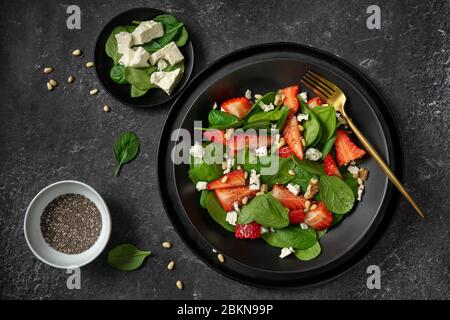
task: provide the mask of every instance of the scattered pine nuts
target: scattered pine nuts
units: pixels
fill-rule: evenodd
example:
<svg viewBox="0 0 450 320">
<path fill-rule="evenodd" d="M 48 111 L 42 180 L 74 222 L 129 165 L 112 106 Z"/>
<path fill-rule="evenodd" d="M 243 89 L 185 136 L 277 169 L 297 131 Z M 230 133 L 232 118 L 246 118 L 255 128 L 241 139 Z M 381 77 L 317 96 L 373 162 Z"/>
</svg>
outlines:
<svg viewBox="0 0 450 320">
<path fill-rule="evenodd" d="M 167 267 L 168 270 L 172 270 L 173 269 L 175 265 L 174 261 L 170 261 Z"/>
<path fill-rule="evenodd" d="M 91 61 L 90 61 L 86 63 L 86 67 L 89 68 L 93 67 L 94 65 L 95 64 Z"/>
<path fill-rule="evenodd" d="M 50 92 L 51 91 L 53 90 L 53 86 L 49 83 L 51 82 L 47 82 L 46 86 L 47 84 L 47 88 Z"/>
<path fill-rule="evenodd" d="M 228 179 L 228 177 L 226 174 L 221 180 L 222 183 L 226 183 Z"/>
<path fill-rule="evenodd" d="M 310 210 L 314 210 L 317 209 L 317 204 L 313 204 L 312 206 L 311 204 Z"/>
<path fill-rule="evenodd" d="M 218 260 L 222 263 L 224 263 L 224 259 L 223 255 L 219 253 L 217 256 Z"/>
<path fill-rule="evenodd" d="M 294 176 L 295 176 L 295 172 L 292 170 L 290 170 L 288 171 L 289 175 Z"/>
<path fill-rule="evenodd" d="M 75 79 L 74 76 L 73 77 L 72 75 L 68 77 L 67 82 L 69 83 L 73 83 Z"/>
<path fill-rule="evenodd" d="M 105 112 L 109 112 L 110 111 L 110 107 L 108 105 L 104 105 L 103 110 Z"/>
<path fill-rule="evenodd" d="M 248 203 L 248 197 L 244 197 L 242 200 L 242 204 L 245 205 Z"/>
<path fill-rule="evenodd" d="M 43 71 L 45 74 L 49 74 L 49 73 L 53 72 L 54 69 L 51 67 L 45 67 L 43 70 Z"/>
<path fill-rule="evenodd" d="M 176 283 L 177 288 L 181 290 L 183 289 L 183 285 L 182 281 L 178 280 Z"/>
<path fill-rule="evenodd" d="M 162 243 L 162 247 L 168 249 L 172 247 L 171 243 L 167 241 L 166 241 Z"/>
<path fill-rule="evenodd" d="M 49 82 L 53 87 L 57 86 L 58 84 L 56 80 L 52 79 L 50 79 Z"/>
<path fill-rule="evenodd" d="M 77 49 L 73 51 L 72 54 L 74 56 L 80 56 L 82 53 L 80 49 Z"/>
<path fill-rule="evenodd" d="M 89 92 L 91 96 L 93 96 L 97 94 L 98 93 L 98 89 L 91 89 L 93 90 L 89 90 L 91 91 Z"/>
</svg>

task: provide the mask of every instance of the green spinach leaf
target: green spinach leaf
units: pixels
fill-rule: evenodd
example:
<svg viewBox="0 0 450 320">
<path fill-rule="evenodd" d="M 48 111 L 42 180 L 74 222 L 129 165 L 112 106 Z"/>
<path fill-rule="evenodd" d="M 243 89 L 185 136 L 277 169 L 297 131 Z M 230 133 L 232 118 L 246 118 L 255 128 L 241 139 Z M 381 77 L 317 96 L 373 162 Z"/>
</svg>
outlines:
<svg viewBox="0 0 450 320">
<path fill-rule="evenodd" d="M 204 181 L 209 182 L 219 178 L 222 174 L 221 165 L 213 163 L 212 164 L 208 164 L 203 161 L 198 160 L 197 164 L 191 156 L 190 169 L 188 173 L 189 177 L 195 184 L 200 181 Z"/>
<path fill-rule="evenodd" d="M 301 250 L 296 250 L 295 252 L 295 256 L 300 260 L 305 261 L 309 261 L 314 259 L 320 255 L 321 251 L 321 247 L 319 242 L 316 242 L 314 245 L 309 248 Z"/>
<path fill-rule="evenodd" d="M 142 264 L 145 258 L 152 253 L 149 251 L 144 251 L 140 250 L 131 244 L 123 244 L 117 246 L 109 251 L 107 258 L 107 263 L 112 267 L 118 270 L 125 271 L 131 271 L 139 268 Z"/>
<path fill-rule="evenodd" d="M 214 192 L 210 192 L 208 195 L 206 202 L 206 208 L 211 217 L 224 228 L 229 231 L 234 232 L 235 228 L 235 227 L 229 224 L 226 220 L 226 216 L 227 214 L 220 204 Z"/>
<path fill-rule="evenodd" d="M 334 214 L 333 217 L 332 227 L 336 226 L 338 224 L 344 219 L 345 215 L 346 214 Z"/>
<path fill-rule="evenodd" d="M 141 46 L 145 49 L 151 54 L 161 49 L 172 41 L 176 39 L 179 34 L 182 33 L 183 23 L 177 20 L 174 16 L 170 15 L 161 15 L 154 18 L 153 20 L 159 22 L 163 25 L 164 31 L 164 35 L 161 37 L 153 40 Z"/>
<path fill-rule="evenodd" d="M 311 110 L 309 108 L 304 102 L 301 102 L 301 108 L 303 113 L 309 115 L 308 120 L 303 121 L 302 124 L 304 128 L 303 135 L 307 146 L 315 146 L 321 140 L 322 134 L 322 127 L 320 121 L 315 113 Z"/>
<path fill-rule="evenodd" d="M 238 224 L 247 224 L 254 221 L 266 227 L 283 228 L 289 225 L 289 210 L 282 206 L 280 202 L 273 197 L 271 193 L 265 193 L 265 194 L 258 196 L 253 199 L 246 205 L 242 207 L 238 215 Z"/>
<path fill-rule="evenodd" d="M 144 95 L 149 91 L 147 90 L 141 90 L 132 85 L 131 88 L 130 95 L 133 99 L 134 98 L 140 97 Z"/>
<path fill-rule="evenodd" d="M 116 163 L 116 167 L 115 174 L 117 177 L 120 173 L 121 167 L 125 164 L 133 160 L 137 156 L 139 149 L 140 144 L 138 136 L 134 133 L 130 131 L 122 133 L 116 141 L 114 147 L 114 151 Z"/>
<path fill-rule="evenodd" d="M 326 141 L 322 149 L 322 161 L 326 156 L 327 154 L 331 151 L 334 144 L 337 136 L 336 131 L 331 138 Z"/>
<path fill-rule="evenodd" d="M 183 27 L 180 34 L 175 40 L 176 45 L 179 47 L 180 47 L 184 46 L 187 42 L 189 37 L 188 34 L 187 30 L 183 25 Z"/>
<path fill-rule="evenodd" d="M 282 229 L 276 229 L 275 232 L 270 232 L 262 234 L 262 237 L 269 245 L 280 248 L 287 248 L 291 247 L 295 249 L 299 249 L 303 250 L 311 247 L 317 242 L 316 233 L 312 228 L 307 229 L 303 229 L 299 226 L 294 226 L 292 225 Z"/>
<path fill-rule="evenodd" d="M 248 113 L 244 119 L 245 120 L 244 125 L 248 125 L 248 119 L 249 119 L 254 115 L 263 112 L 263 111 L 259 105 L 261 102 L 265 104 L 269 104 L 274 102 L 276 94 L 275 92 L 269 92 L 262 97 L 254 103 L 251 109 Z"/>
<path fill-rule="evenodd" d="M 208 190 L 202 190 L 200 196 L 200 204 L 202 208 L 206 208 L 207 206 L 207 199 L 209 195 L 212 191 Z"/>
<path fill-rule="evenodd" d="M 117 65 L 120 58 L 120 54 L 118 53 L 117 42 L 115 35 L 121 32 L 127 32 L 126 28 L 122 27 L 123 26 L 119 26 L 115 28 L 114 28 L 107 40 L 105 46 L 105 51 L 108 56 L 113 60 L 115 65 Z"/>
<path fill-rule="evenodd" d="M 296 157 L 294 157 L 295 162 L 297 166 L 298 167 L 314 175 L 321 176 L 321 175 L 325 175 L 325 172 L 322 164 L 318 162 L 309 160 L 307 159 L 300 160 Z"/>
<path fill-rule="evenodd" d="M 290 158 L 283 158 L 275 156 L 270 157 L 271 161 L 271 165 L 274 161 L 278 161 L 278 168 L 277 172 L 273 175 L 261 175 L 261 181 L 264 183 L 269 185 L 270 187 L 276 184 L 286 184 L 290 182 L 294 177 L 288 173 L 295 168 L 295 162 Z"/>
<path fill-rule="evenodd" d="M 302 167 L 296 166 L 294 170 L 295 174 L 295 175 L 292 180 L 291 183 L 299 185 L 303 193 L 306 191 L 310 181 L 313 178 L 319 179 L 319 175 L 313 174 L 303 169 Z"/>
<path fill-rule="evenodd" d="M 343 178 L 343 180 L 351 189 L 352 190 L 355 197 L 355 198 L 357 197 L 359 184 L 358 185 L 357 179 L 353 178 L 353 176 L 351 173 L 347 172 L 342 174 Z"/>
<path fill-rule="evenodd" d="M 142 69 L 138 69 L 130 67 L 126 67 L 124 71 L 124 76 L 127 82 L 141 91 L 146 91 L 150 89 L 151 87 L 150 79 L 149 75 L 146 71 Z"/>
<path fill-rule="evenodd" d="M 288 114 L 289 110 L 290 109 L 286 106 L 281 107 L 283 108 L 276 109 L 272 111 L 267 112 L 263 112 L 257 113 L 249 117 L 247 121 L 249 123 L 257 122 L 262 121 L 277 121 L 279 120 L 287 114 Z"/>
<path fill-rule="evenodd" d="M 326 207 L 332 212 L 338 214 L 344 214 L 350 211 L 353 207 L 355 201 L 355 197 L 351 188 L 343 181 L 337 177 L 333 176 L 327 176 L 323 175 L 320 179 L 319 190 L 320 196 Z"/>
<path fill-rule="evenodd" d="M 221 130 L 231 128 L 236 128 L 240 126 L 243 122 L 233 115 L 229 114 L 229 113 L 213 109 L 209 112 L 208 117 L 209 127 Z"/>
<path fill-rule="evenodd" d="M 124 76 L 124 71 L 125 67 L 121 65 L 115 65 L 111 68 L 110 73 L 110 78 L 115 82 L 119 84 L 126 84 L 127 82 L 127 81 Z"/>
<path fill-rule="evenodd" d="M 252 122 L 254 123 L 249 123 L 245 124 L 242 128 L 243 130 L 254 129 L 256 130 L 261 129 L 265 129 L 269 130 L 271 127 L 271 122 L 267 120 L 261 120 L 263 121 Z"/>
<path fill-rule="evenodd" d="M 323 133 L 321 138 L 319 142 L 326 143 L 335 133 L 337 125 L 336 114 L 335 110 L 333 106 L 318 106 L 312 109 L 312 110 L 316 115 L 320 122 Z"/>
</svg>

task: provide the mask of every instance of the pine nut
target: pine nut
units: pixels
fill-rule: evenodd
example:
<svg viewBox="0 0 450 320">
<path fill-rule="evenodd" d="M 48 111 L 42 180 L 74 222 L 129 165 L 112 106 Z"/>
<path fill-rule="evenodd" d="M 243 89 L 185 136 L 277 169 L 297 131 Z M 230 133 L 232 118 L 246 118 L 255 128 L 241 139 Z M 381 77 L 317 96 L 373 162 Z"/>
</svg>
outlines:
<svg viewBox="0 0 450 320">
<path fill-rule="evenodd" d="M 248 177 L 248 173 L 246 170 L 244 173 L 244 179 L 246 180 Z"/>
<path fill-rule="evenodd" d="M 74 56 L 80 56 L 82 53 L 80 49 L 77 49 L 73 51 L 72 54 Z"/>
<path fill-rule="evenodd" d="M 47 83 L 46 86 L 47 84 L 47 89 L 50 91 L 54 90 L 53 89 L 53 87 L 48 81 Z"/>
<path fill-rule="evenodd" d="M 280 139 L 277 147 L 279 148 L 283 147 L 286 143 L 284 138 L 282 136 Z"/>
<path fill-rule="evenodd" d="M 72 76 L 69 76 L 67 80 L 69 84 L 70 83 L 73 83 L 75 79 L 74 76 L 70 75 Z"/>
<path fill-rule="evenodd" d="M 57 86 L 58 84 L 56 80 L 52 79 L 50 79 L 49 82 L 53 87 Z"/>
<path fill-rule="evenodd" d="M 304 129 L 304 127 L 300 124 L 298 126 L 300 132 L 301 130 L 301 133 Z"/>
<path fill-rule="evenodd" d="M 103 110 L 105 112 L 109 112 L 110 111 L 110 107 L 108 105 L 104 105 Z"/>
<path fill-rule="evenodd" d="M 89 68 L 93 67 L 94 65 L 95 64 L 91 61 L 90 61 L 86 63 L 86 67 Z"/>
<path fill-rule="evenodd" d="M 259 94 L 255 94 L 254 97 L 257 101 L 258 100 L 262 98 L 263 96 Z"/>
<path fill-rule="evenodd" d="M 212 249 L 213 253 L 217 253 L 217 250 L 214 248 Z"/>
<path fill-rule="evenodd" d="M 96 95 L 98 93 L 98 89 L 93 89 L 91 90 L 90 90 L 89 94 L 92 96 Z"/>
<path fill-rule="evenodd" d="M 305 200 L 305 208 L 303 209 L 307 210 L 304 212 L 308 212 L 310 209 L 311 205 L 311 201 L 307 200 L 306 202 Z"/>
<path fill-rule="evenodd" d="M 260 189 L 261 192 L 267 192 L 268 190 L 268 185 L 266 184 L 261 184 Z"/>
<path fill-rule="evenodd" d="M 228 179 L 228 177 L 226 174 L 221 180 L 222 183 L 226 183 Z"/>
<path fill-rule="evenodd" d="M 306 142 L 304 138 L 302 138 L 301 141 L 303 147 L 307 146 L 306 145 Z"/>
<path fill-rule="evenodd" d="M 313 204 L 312 206 L 311 204 L 310 210 L 314 210 L 317 209 L 317 204 Z"/>
<path fill-rule="evenodd" d="M 183 285 L 182 281 L 178 280 L 176 283 L 177 288 L 181 290 L 183 289 Z"/>
<path fill-rule="evenodd" d="M 361 185 L 363 184 L 363 180 L 359 177 L 357 179 L 358 184 Z"/>
<path fill-rule="evenodd" d="M 173 269 L 175 265 L 174 261 L 170 261 L 167 267 L 168 270 L 172 270 Z"/>
<path fill-rule="evenodd" d="M 168 249 L 172 247 L 171 243 L 167 241 L 162 243 L 162 247 Z"/>
<path fill-rule="evenodd" d="M 309 181 L 313 184 L 317 184 L 319 181 L 315 178 L 313 178 Z"/>
<path fill-rule="evenodd" d="M 288 171 L 289 175 L 294 176 L 295 176 L 295 172 L 292 170 L 290 170 Z"/>
<path fill-rule="evenodd" d="M 228 163 L 224 162 L 222 164 L 222 170 L 223 170 L 227 169 L 227 164 Z"/>
<path fill-rule="evenodd" d="M 260 191 L 256 193 L 256 196 L 265 195 L 263 194 L 265 193 Z"/>
<path fill-rule="evenodd" d="M 219 253 L 217 256 L 218 260 L 222 263 L 224 263 L 224 256 L 223 255 Z"/>
<path fill-rule="evenodd" d="M 49 73 L 53 72 L 54 69 L 51 67 L 45 67 L 43 70 L 43 71 L 45 74 L 49 74 Z"/>
<path fill-rule="evenodd" d="M 244 197 L 242 200 L 242 204 L 245 205 L 248 203 L 248 197 Z"/>
</svg>

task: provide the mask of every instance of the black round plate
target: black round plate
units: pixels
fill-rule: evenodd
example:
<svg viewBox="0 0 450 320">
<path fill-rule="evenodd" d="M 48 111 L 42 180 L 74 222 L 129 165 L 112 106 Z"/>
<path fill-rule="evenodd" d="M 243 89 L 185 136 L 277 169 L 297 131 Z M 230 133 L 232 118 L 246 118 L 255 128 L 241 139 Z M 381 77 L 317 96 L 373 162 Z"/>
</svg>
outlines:
<svg viewBox="0 0 450 320">
<path fill-rule="evenodd" d="M 373 144 L 397 175 L 402 177 L 402 157 L 399 137 L 389 109 L 368 79 L 346 62 L 328 53 L 306 46 L 289 43 L 273 43 L 254 46 L 237 51 L 222 58 L 209 66 L 194 79 L 177 99 L 170 112 L 161 136 L 157 165 L 160 193 L 168 215 L 181 237 L 192 250 L 211 267 L 229 277 L 250 284 L 269 287 L 298 287 L 328 280 L 346 271 L 365 255 L 379 237 L 393 211 L 397 193 L 386 177 L 371 158 L 367 157 L 363 163 L 370 171 L 363 199 L 342 223 L 321 238 L 322 254 L 311 262 L 301 262 L 293 256 L 283 259 L 278 258 L 280 250 L 269 246 L 262 240 L 236 240 L 233 233 L 226 231 L 211 218 L 206 210 L 199 206 L 199 193 L 188 177 L 188 164 L 174 165 L 171 160 L 171 151 L 175 144 L 171 139 L 172 132 L 178 128 L 184 128 L 193 133 L 193 120 L 202 120 L 207 126 L 207 115 L 214 101 L 222 101 L 234 96 L 242 96 L 248 87 L 255 93 L 263 93 L 298 83 L 308 69 L 315 71 L 339 86 L 347 95 L 346 109 L 363 133 Z M 212 249 L 213 247 L 226 256 L 226 263 L 219 263 Z"/>
<path fill-rule="evenodd" d="M 175 97 L 183 88 L 188 82 L 193 70 L 194 60 L 194 51 L 190 37 L 187 43 L 183 47 L 179 48 L 185 58 L 185 71 L 183 77 L 170 96 L 166 94 L 163 90 L 155 89 L 151 89 L 143 97 L 133 98 L 130 95 L 130 85 L 126 84 L 117 84 L 110 78 L 109 73 L 113 63 L 112 59 L 108 57 L 105 51 L 105 45 L 108 38 L 115 27 L 122 25 L 128 25 L 134 20 L 142 21 L 151 19 L 159 15 L 166 14 L 170 14 L 160 10 L 149 8 L 135 8 L 124 12 L 114 17 L 107 23 L 98 36 L 95 48 L 94 59 L 97 76 L 104 89 L 114 98 L 120 102 L 127 105 L 137 107 L 153 107 L 164 103 Z"/>
</svg>

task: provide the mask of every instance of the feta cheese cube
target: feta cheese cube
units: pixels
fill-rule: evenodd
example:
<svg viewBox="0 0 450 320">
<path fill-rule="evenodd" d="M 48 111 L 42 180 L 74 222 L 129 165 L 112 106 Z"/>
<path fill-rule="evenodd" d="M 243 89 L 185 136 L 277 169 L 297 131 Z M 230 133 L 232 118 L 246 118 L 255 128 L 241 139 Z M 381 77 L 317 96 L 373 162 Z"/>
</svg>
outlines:
<svg viewBox="0 0 450 320">
<path fill-rule="evenodd" d="M 289 183 L 287 186 L 288 191 L 295 195 L 298 195 L 300 191 L 300 186 L 297 184 L 293 184 Z"/>
<path fill-rule="evenodd" d="M 140 23 L 132 33 L 133 41 L 135 45 L 140 45 L 149 42 L 154 39 L 164 36 L 164 31 L 163 27 L 161 23 L 151 20 L 149 21 L 144 21 Z"/>
<path fill-rule="evenodd" d="M 236 211 L 230 211 L 232 212 L 227 212 L 226 217 L 226 222 L 227 222 L 231 225 L 235 226 L 237 222 L 238 215 Z"/>
<path fill-rule="evenodd" d="M 356 178 L 358 176 L 360 168 L 354 165 L 349 165 L 347 169 L 353 176 L 354 177 Z"/>
<path fill-rule="evenodd" d="M 264 112 L 268 112 L 274 110 L 275 108 L 276 107 L 272 104 L 274 103 L 266 104 L 261 101 L 259 104 L 259 105 Z"/>
<path fill-rule="evenodd" d="M 309 115 L 307 114 L 299 113 L 297 116 L 297 121 L 300 122 L 305 121 L 309 119 Z"/>
<path fill-rule="evenodd" d="M 167 61 L 170 65 L 174 65 L 182 61 L 183 61 L 184 57 L 176 45 L 173 41 L 171 42 L 161 49 L 152 54 L 149 59 L 151 64 L 154 65 L 161 59 L 163 59 Z"/>
<path fill-rule="evenodd" d="M 133 44 L 133 41 L 131 33 L 125 32 L 120 32 L 115 35 L 115 36 L 117 43 L 118 54 L 119 53 L 124 55 L 127 50 L 127 49 L 131 48 Z"/>
<path fill-rule="evenodd" d="M 308 148 L 305 153 L 305 158 L 312 161 L 317 161 L 321 159 L 322 157 L 322 153 L 318 150 L 314 148 Z"/>
<path fill-rule="evenodd" d="M 256 174 L 256 172 L 253 168 L 253 170 L 251 170 L 249 181 L 249 189 L 252 190 L 259 190 L 260 188 L 260 174 Z"/>
<path fill-rule="evenodd" d="M 233 207 L 235 212 L 240 212 L 239 205 L 240 204 L 236 201 L 234 202 L 233 203 Z"/>
<path fill-rule="evenodd" d="M 288 256 L 294 252 L 295 252 L 293 248 L 291 247 L 287 248 L 282 248 L 281 252 L 279 256 L 280 258 L 284 258 Z"/>
<path fill-rule="evenodd" d="M 307 224 L 303 223 L 301 223 L 300 226 L 303 230 L 305 230 L 309 228 L 309 226 Z"/>
<path fill-rule="evenodd" d="M 189 154 L 195 158 L 203 158 L 204 150 L 202 146 L 199 142 L 196 142 L 190 149 Z"/>
<path fill-rule="evenodd" d="M 307 102 L 307 92 L 304 92 L 300 93 L 300 95 L 301 99 L 305 102 Z"/>
<path fill-rule="evenodd" d="M 252 97 L 252 91 L 248 89 L 247 89 L 245 93 L 245 97 L 250 100 Z"/>
<path fill-rule="evenodd" d="M 266 156 L 268 151 L 267 152 L 267 148 L 266 146 L 263 146 L 259 147 L 255 149 L 255 153 L 257 157 Z"/>
<path fill-rule="evenodd" d="M 364 185 L 359 185 L 357 195 L 357 200 L 360 201 L 362 200 L 362 195 L 364 191 Z"/>
<path fill-rule="evenodd" d="M 144 48 L 140 47 L 139 46 L 136 50 L 136 51 L 130 48 L 128 48 L 119 60 L 119 64 L 121 64 L 127 67 L 141 68 L 149 66 L 148 61 L 150 55 Z"/>
<path fill-rule="evenodd" d="M 261 227 L 261 234 L 264 234 L 270 232 L 270 230 L 262 226 Z"/>
<path fill-rule="evenodd" d="M 164 69 L 168 66 L 167 62 L 163 59 L 160 59 L 157 63 L 157 65 L 158 71 L 162 71 Z"/>
<path fill-rule="evenodd" d="M 164 71 L 157 71 L 151 74 L 150 79 L 150 83 L 155 85 L 164 90 L 169 96 L 173 90 L 178 83 L 181 78 L 182 74 L 180 69 L 176 69 L 168 72 Z"/>
<path fill-rule="evenodd" d="M 203 181 L 199 181 L 198 183 L 197 181 L 196 188 L 199 191 L 205 190 L 207 189 L 207 185 L 208 183 Z"/>
</svg>

